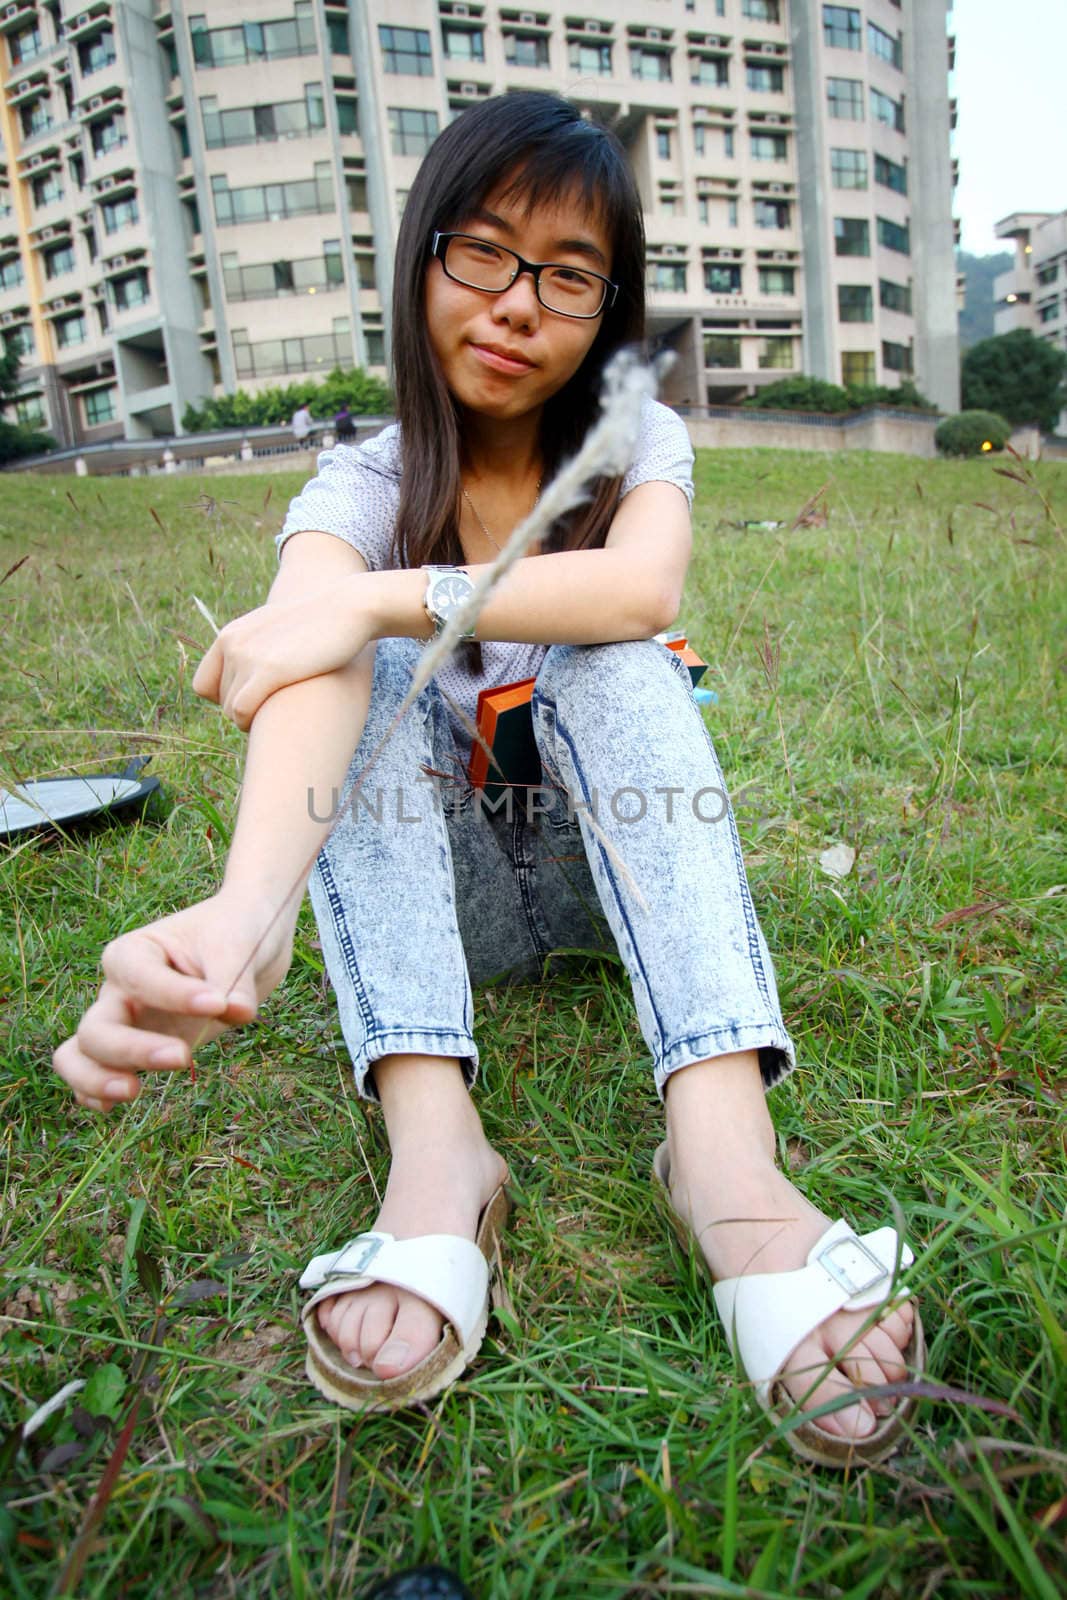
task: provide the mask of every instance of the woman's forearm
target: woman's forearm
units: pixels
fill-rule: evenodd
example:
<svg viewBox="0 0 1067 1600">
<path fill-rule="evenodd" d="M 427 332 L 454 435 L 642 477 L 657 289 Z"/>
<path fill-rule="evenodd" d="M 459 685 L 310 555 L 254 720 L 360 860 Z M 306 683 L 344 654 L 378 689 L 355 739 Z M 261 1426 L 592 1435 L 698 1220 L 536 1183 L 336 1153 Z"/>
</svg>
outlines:
<svg viewBox="0 0 1067 1600">
<path fill-rule="evenodd" d="M 600 548 L 521 558 L 505 574 L 479 614 L 474 636 L 481 641 L 594 644 L 650 637 L 674 620 L 678 608 L 669 617 L 663 579 L 653 582 L 625 550 Z M 423 604 L 427 583 L 426 569 L 422 567 L 371 572 L 345 581 L 359 587 L 355 603 L 372 607 L 376 637 L 402 636 L 429 639 L 433 631 Z M 463 563 L 463 569 L 477 583 L 490 564 Z"/>
<path fill-rule="evenodd" d="M 237 820 L 225 870 L 224 887 L 267 902 L 272 910 L 281 909 L 294 924 L 311 866 L 331 826 L 335 790 L 339 794 L 367 718 L 373 677 L 374 647 L 368 647 L 347 668 L 287 685 L 270 696 L 258 710 L 250 730 Z"/>
</svg>

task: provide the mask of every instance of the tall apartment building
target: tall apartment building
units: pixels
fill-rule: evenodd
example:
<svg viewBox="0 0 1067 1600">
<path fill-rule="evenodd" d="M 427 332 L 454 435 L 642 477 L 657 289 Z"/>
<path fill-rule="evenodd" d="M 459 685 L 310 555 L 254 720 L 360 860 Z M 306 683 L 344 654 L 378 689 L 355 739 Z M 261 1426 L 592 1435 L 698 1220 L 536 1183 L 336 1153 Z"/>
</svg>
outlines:
<svg viewBox="0 0 1067 1600">
<path fill-rule="evenodd" d="M 581 16 L 551 0 L 530 9 L 454 0 L 103 0 L 79 8 L 64 0 L 0 0 L 3 172 L 0 176 L 0 334 L 26 352 L 20 412 L 68 441 L 179 432 L 185 404 L 239 386 L 253 389 L 355 363 L 386 374 L 394 239 L 405 198 L 426 148 L 446 121 L 485 96 L 526 87 L 555 88 L 617 133 L 628 151 L 645 205 L 651 338 L 678 353 L 664 398 L 690 406 L 733 401 L 763 384 L 799 371 L 839 382 L 892 384 L 907 377 L 948 410 L 958 403 L 947 0 L 865 0 L 855 7 L 791 0 L 595 0 Z"/>
<path fill-rule="evenodd" d="M 994 333 L 999 335 L 1021 328 L 1028 329 L 1060 349 L 1067 350 L 1067 211 L 1057 213 L 1015 213 L 996 224 L 996 237 L 1013 240 L 1015 248 L 1015 261 L 1011 269 L 994 280 Z"/>
</svg>

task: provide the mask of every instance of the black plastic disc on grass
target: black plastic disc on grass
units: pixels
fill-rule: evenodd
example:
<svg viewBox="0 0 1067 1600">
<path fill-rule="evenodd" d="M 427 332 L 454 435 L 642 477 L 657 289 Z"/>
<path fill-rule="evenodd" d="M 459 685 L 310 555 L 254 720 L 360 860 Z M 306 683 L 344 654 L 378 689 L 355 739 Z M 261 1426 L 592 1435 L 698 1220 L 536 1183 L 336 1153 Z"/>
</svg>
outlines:
<svg viewBox="0 0 1067 1600">
<path fill-rule="evenodd" d="M 125 771 L 29 780 L 11 790 L 0 788 L 0 842 L 16 843 L 34 835 L 51 836 L 84 830 L 108 821 L 129 822 L 142 815 L 153 794 L 161 791 L 158 778 L 141 778 L 140 773 L 151 757 L 138 757 L 130 761 Z"/>
</svg>

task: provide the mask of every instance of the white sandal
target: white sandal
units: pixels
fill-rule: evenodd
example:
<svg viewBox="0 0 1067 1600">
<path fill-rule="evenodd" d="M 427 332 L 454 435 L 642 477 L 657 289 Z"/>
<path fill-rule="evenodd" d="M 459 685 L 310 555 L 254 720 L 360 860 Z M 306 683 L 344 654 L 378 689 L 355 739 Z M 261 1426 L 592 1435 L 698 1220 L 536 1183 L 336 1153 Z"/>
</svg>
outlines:
<svg viewBox="0 0 1067 1600">
<path fill-rule="evenodd" d="M 338 1250 L 315 1256 L 299 1279 L 300 1287 L 316 1291 L 302 1308 L 301 1316 L 308 1342 L 306 1374 L 315 1387 L 329 1399 L 351 1410 L 389 1410 L 431 1398 L 453 1382 L 478 1353 L 487 1327 L 492 1276 L 499 1259 L 499 1244 L 509 1207 L 505 1186 L 501 1183 L 481 1213 L 476 1241 L 452 1235 L 426 1235 L 400 1241 L 387 1232 L 363 1232 Z M 379 1378 L 368 1368 L 353 1368 L 320 1324 L 314 1310 L 325 1298 L 364 1289 L 378 1282 L 408 1290 L 437 1309 L 446 1320 L 438 1345 L 411 1370 L 392 1378 Z"/>
<path fill-rule="evenodd" d="M 712 1288 L 716 1308 L 761 1406 L 776 1421 L 796 1418 L 797 1404 L 778 1380 L 786 1361 L 801 1342 L 837 1311 L 868 1311 L 889 1301 L 908 1297 L 911 1291 L 896 1284 L 898 1235 L 889 1225 L 859 1236 L 843 1218 L 833 1223 L 811 1248 L 804 1267 L 791 1271 L 749 1274 L 716 1282 L 688 1222 L 675 1209 L 670 1198 L 668 1145 L 663 1142 L 654 1154 L 653 1175 L 663 1192 L 670 1222 L 684 1250 L 694 1249 Z M 836 1467 L 882 1461 L 898 1447 L 917 1400 L 909 1395 L 866 1437 L 851 1439 L 831 1435 L 814 1421 L 803 1421 L 782 1436 L 795 1453 L 818 1464 Z M 901 1357 L 910 1375 L 921 1375 L 925 1362 L 925 1342 L 921 1318 L 915 1308 L 912 1336 Z M 907 1243 L 901 1243 L 899 1266 L 909 1266 L 915 1258 Z"/>
</svg>

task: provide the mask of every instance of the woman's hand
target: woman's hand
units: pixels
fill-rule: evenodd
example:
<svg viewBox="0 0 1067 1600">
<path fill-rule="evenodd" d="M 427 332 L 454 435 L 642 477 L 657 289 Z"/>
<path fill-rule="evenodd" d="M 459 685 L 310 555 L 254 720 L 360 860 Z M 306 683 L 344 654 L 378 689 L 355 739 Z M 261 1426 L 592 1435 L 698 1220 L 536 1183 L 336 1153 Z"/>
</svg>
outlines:
<svg viewBox="0 0 1067 1600">
<path fill-rule="evenodd" d="M 376 635 L 375 619 L 369 607 L 360 604 L 358 588 L 350 582 L 329 592 L 298 600 L 265 604 L 225 625 L 199 664 L 191 684 L 195 693 L 216 702 L 241 731 L 247 732 L 260 706 L 275 691 L 291 683 L 335 671 L 347 665 Z"/>
<path fill-rule="evenodd" d="M 215 896 L 111 941 L 102 953 L 105 982 L 72 1036 L 54 1051 L 53 1067 L 72 1089 L 79 1104 L 98 1111 L 109 1111 L 118 1103 L 135 1099 L 140 1091 L 139 1071 L 177 1071 L 190 1067 L 193 1050 L 230 1028 L 251 1021 L 261 1003 L 283 979 L 291 962 L 294 916 L 283 912 L 270 926 L 270 908 L 223 890 Z"/>
</svg>

